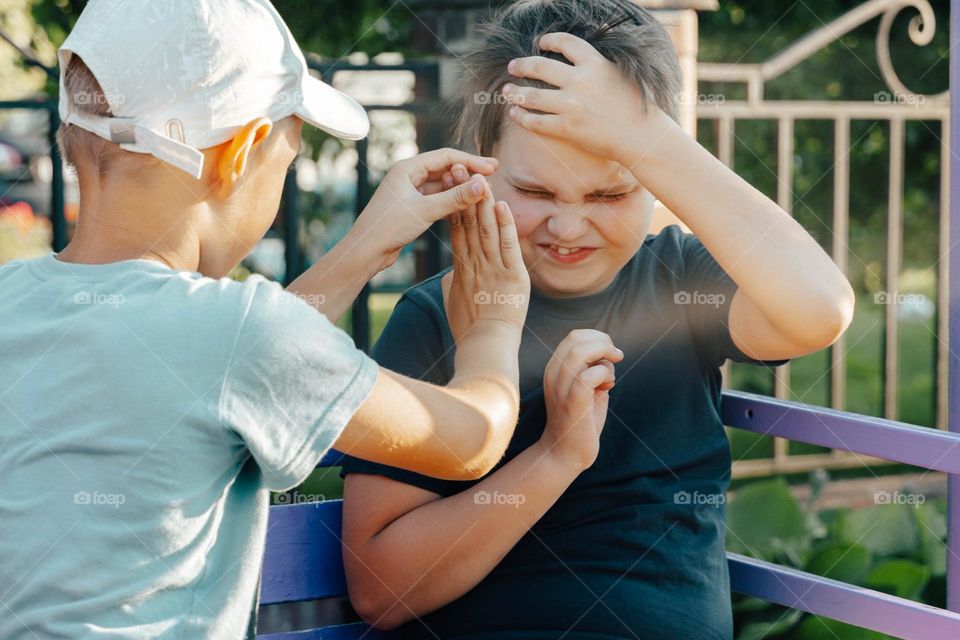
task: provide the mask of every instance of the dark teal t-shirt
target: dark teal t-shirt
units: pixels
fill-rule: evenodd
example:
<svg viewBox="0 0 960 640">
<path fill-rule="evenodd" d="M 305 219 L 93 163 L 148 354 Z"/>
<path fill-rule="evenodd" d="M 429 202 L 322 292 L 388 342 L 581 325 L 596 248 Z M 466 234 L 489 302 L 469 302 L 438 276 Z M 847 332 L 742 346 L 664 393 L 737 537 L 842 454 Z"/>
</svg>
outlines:
<svg viewBox="0 0 960 640">
<path fill-rule="evenodd" d="M 574 328 L 593 328 L 608 333 L 627 356 L 619 365 L 597 461 L 578 477 L 554 505 L 476 587 L 457 600 L 405 627 L 406 637 L 454 639 L 556 639 L 730 640 L 732 629 L 728 573 L 724 554 L 725 500 L 731 465 L 729 446 L 720 417 L 721 366 L 726 359 L 755 363 L 735 347 L 727 327 L 728 308 L 737 287 L 695 236 L 670 225 L 656 236 L 648 235 L 641 248 L 604 292 L 576 298 L 549 298 L 533 292 L 520 350 L 521 400 L 519 423 L 501 466 L 542 436 L 546 415 L 541 377 L 554 348 Z M 400 300 L 372 354 L 384 368 L 445 385 L 453 375 L 454 345 L 445 317 L 439 274 L 410 289 Z M 381 474 L 447 497 L 469 489 L 474 483 L 439 480 L 350 457 L 342 472 Z"/>
</svg>

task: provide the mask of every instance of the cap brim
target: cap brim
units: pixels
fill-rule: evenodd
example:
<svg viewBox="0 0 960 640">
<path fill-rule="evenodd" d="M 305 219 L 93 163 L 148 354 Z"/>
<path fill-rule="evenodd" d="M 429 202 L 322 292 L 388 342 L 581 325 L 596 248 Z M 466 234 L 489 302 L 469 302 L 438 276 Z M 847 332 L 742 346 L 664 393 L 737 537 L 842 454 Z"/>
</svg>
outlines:
<svg viewBox="0 0 960 640">
<path fill-rule="evenodd" d="M 370 126 L 369 119 L 365 110 L 355 99 L 308 74 L 303 79 L 303 102 L 296 111 L 296 115 L 311 124 L 337 137 L 352 140 L 362 139 L 367 136 Z"/>
</svg>

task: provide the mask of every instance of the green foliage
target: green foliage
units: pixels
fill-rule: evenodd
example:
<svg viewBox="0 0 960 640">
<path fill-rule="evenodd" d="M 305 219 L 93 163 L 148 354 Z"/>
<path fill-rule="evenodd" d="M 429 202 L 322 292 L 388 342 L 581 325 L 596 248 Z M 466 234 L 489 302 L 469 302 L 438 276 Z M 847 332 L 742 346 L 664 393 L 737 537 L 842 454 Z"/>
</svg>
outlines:
<svg viewBox="0 0 960 640">
<path fill-rule="evenodd" d="M 384 51 L 406 51 L 413 16 L 404 4 L 379 0 L 273 0 L 274 5 L 285 20 L 303 49 L 327 57 L 339 58 L 355 51 L 363 51 L 372 56 Z M 51 41 L 58 46 L 63 41 L 88 0 L 30 0 L 32 13 L 36 22 L 43 27 Z"/>
<path fill-rule="evenodd" d="M 748 484 L 738 491 L 729 506 L 727 545 L 729 550 L 801 569 L 814 574 L 937 606 L 944 606 L 944 582 L 946 538 L 945 501 L 925 502 L 918 505 L 886 504 L 853 511 L 845 510 L 817 513 L 802 507 L 792 495 L 781 478 Z M 750 597 L 735 595 L 733 605 L 738 640 L 780 639 L 789 640 L 818 640 L 822 638 L 864 640 L 886 639 L 885 635 L 857 628 L 820 616 L 809 615 Z"/>
</svg>

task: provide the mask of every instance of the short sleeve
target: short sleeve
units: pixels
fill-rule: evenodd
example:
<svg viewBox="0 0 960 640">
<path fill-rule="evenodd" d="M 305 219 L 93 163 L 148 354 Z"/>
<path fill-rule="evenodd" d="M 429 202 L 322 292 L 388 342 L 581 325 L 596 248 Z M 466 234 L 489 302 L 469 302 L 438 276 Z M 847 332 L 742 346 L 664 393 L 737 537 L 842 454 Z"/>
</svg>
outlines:
<svg viewBox="0 0 960 640">
<path fill-rule="evenodd" d="M 257 284 L 235 344 L 221 392 L 220 413 L 222 424 L 239 437 L 258 464 L 268 488 L 276 491 L 289 489 L 303 482 L 335 441 L 374 386 L 378 372 L 378 366 L 354 345 L 350 337 L 332 324 L 324 315 L 294 295 L 286 292 L 277 284 L 263 280 Z"/>
<path fill-rule="evenodd" d="M 683 260 L 684 264 L 680 290 L 675 295 L 676 301 L 683 305 L 692 331 L 701 350 L 714 366 L 720 366 L 727 359 L 747 363 L 773 367 L 785 364 L 788 360 L 761 361 L 747 356 L 736 345 L 729 330 L 729 308 L 738 286 L 714 258 L 698 238 L 691 234 L 683 234 L 682 239 Z"/>
<path fill-rule="evenodd" d="M 453 355 L 443 348 L 443 332 L 445 328 L 445 318 L 441 318 L 442 301 L 415 302 L 408 296 L 404 296 L 398 303 L 373 349 L 372 356 L 380 366 L 404 375 L 440 385 L 446 385 L 452 376 L 450 363 Z M 442 495 L 452 495 L 454 483 L 405 470 L 345 455 L 340 477 L 353 473 L 380 475 Z"/>
</svg>

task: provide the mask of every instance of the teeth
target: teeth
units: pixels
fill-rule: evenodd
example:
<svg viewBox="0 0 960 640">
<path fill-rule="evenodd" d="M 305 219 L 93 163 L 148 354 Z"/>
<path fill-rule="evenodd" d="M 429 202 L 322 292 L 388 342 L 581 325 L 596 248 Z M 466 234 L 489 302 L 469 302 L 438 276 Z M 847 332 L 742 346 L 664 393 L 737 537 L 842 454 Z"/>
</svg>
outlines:
<svg viewBox="0 0 960 640">
<path fill-rule="evenodd" d="M 568 255 L 572 253 L 574 253 L 579 250 L 577 249 L 570 249 L 563 247 L 556 247 L 556 251 L 561 255 Z"/>
</svg>

